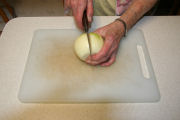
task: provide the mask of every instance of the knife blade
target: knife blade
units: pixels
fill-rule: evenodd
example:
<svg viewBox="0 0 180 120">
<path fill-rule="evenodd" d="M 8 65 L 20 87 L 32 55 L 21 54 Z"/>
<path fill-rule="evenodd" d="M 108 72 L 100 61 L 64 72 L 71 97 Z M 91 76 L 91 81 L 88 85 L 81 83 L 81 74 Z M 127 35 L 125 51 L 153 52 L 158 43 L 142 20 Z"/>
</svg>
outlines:
<svg viewBox="0 0 180 120">
<path fill-rule="evenodd" d="M 89 48 L 90 55 L 92 55 L 91 42 L 90 37 L 88 32 L 89 30 L 89 24 L 87 16 L 87 10 L 85 10 L 83 14 L 82 22 L 84 27 L 84 31 L 87 35 Z"/>
</svg>

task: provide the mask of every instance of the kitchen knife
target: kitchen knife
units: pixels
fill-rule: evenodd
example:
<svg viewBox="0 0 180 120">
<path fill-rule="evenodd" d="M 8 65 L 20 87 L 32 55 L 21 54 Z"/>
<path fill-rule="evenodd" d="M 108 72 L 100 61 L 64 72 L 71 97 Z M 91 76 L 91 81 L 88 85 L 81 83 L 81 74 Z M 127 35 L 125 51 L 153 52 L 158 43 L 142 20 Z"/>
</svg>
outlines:
<svg viewBox="0 0 180 120">
<path fill-rule="evenodd" d="M 91 55 L 92 55 L 91 44 L 90 37 L 88 32 L 89 30 L 89 26 L 90 28 L 87 16 L 87 10 L 85 10 L 83 14 L 82 22 L 84 27 L 84 31 L 87 35 L 89 48 L 90 54 Z"/>
</svg>

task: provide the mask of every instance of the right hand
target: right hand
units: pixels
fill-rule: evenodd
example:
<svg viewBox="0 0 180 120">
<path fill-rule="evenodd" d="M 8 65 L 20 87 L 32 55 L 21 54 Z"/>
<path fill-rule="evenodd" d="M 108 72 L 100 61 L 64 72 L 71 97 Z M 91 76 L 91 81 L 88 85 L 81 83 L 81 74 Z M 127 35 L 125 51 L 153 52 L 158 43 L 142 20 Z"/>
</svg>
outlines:
<svg viewBox="0 0 180 120">
<path fill-rule="evenodd" d="M 64 0 L 64 6 L 65 10 L 70 9 L 71 9 L 77 25 L 77 27 L 81 29 L 82 31 L 84 28 L 82 22 L 82 20 L 83 14 L 86 8 L 87 8 L 87 12 L 88 22 L 90 23 L 92 22 L 93 12 L 93 0 Z"/>
</svg>

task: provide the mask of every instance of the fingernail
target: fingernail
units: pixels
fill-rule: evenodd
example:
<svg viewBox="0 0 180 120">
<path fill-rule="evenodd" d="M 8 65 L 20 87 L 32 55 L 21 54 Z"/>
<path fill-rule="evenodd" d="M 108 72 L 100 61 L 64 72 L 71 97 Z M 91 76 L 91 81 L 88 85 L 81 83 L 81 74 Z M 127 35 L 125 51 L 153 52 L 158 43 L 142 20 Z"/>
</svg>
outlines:
<svg viewBox="0 0 180 120">
<path fill-rule="evenodd" d="M 64 11 L 64 15 L 69 15 L 70 13 L 70 9 L 66 8 Z"/>
<path fill-rule="evenodd" d="M 91 22 L 92 22 L 92 17 L 90 16 L 88 16 L 88 21 Z"/>
<path fill-rule="evenodd" d="M 85 62 L 90 63 L 90 61 L 88 60 Z"/>
<path fill-rule="evenodd" d="M 108 66 L 106 64 L 101 64 L 100 66 L 104 67 Z"/>
<path fill-rule="evenodd" d="M 90 63 L 90 59 L 88 57 L 85 61 L 88 63 Z"/>
</svg>

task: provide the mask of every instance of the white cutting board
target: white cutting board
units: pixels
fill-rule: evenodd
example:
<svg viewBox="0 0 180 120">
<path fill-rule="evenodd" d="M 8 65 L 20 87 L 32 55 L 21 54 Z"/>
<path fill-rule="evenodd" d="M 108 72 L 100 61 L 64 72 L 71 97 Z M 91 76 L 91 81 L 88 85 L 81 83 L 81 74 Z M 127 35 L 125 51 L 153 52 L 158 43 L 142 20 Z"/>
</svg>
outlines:
<svg viewBox="0 0 180 120">
<path fill-rule="evenodd" d="M 78 31 L 70 29 L 41 29 L 35 31 L 29 54 L 22 81 L 21 86 L 19 93 L 19 98 L 21 102 L 40 103 L 76 103 L 76 102 L 80 103 L 91 102 L 95 103 L 108 102 L 155 102 L 160 99 L 160 95 L 150 59 L 142 31 L 137 29 L 134 29 L 128 32 L 128 36 L 121 41 L 117 58 L 115 63 L 109 67 L 91 66 L 88 65 L 79 60 L 75 55 L 73 50 L 73 46 L 74 40 L 82 33 Z"/>
</svg>

